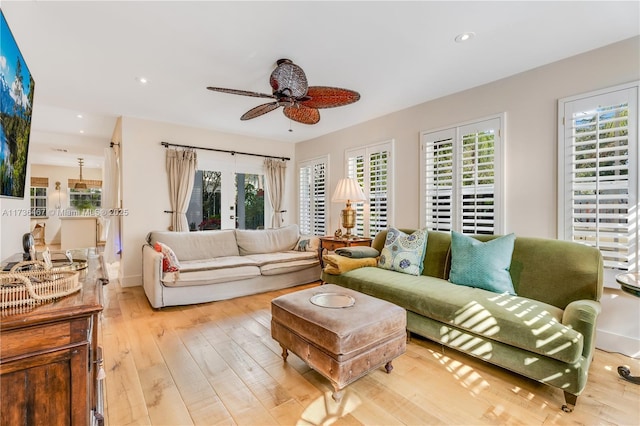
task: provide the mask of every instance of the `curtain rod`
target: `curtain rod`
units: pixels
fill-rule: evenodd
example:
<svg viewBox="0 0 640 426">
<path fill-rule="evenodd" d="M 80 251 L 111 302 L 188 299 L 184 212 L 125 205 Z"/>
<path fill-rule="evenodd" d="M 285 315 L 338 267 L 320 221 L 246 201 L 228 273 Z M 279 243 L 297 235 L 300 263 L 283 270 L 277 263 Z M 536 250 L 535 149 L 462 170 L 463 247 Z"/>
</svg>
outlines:
<svg viewBox="0 0 640 426">
<path fill-rule="evenodd" d="M 264 155 L 260 154 L 250 153 L 235 151 L 212 148 L 177 144 L 166 142 L 161 142 L 161 145 L 168 149 L 169 146 L 178 147 L 205 150 L 219 152 L 228 153 L 232 155 L 240 154 L 241 155 L 254 156 L 266 158 L 271 158 L 280 159 L 288 161 L 291 159 L 289 157 L 277 156 Z"/>
</svg>

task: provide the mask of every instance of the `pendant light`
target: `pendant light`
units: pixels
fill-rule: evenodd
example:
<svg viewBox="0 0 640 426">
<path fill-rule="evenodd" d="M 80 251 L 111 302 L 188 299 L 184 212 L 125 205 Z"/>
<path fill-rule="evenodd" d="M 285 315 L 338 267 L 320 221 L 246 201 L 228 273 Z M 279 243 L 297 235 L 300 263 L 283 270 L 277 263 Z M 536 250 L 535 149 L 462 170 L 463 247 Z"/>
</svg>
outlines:
<svg viewBox="0 0 640 426">
<path fill-rule="evenodd" d="M 75 183 L 74 188 L 74 189 L 79 190 L 85 190 L 87 189 L 87 185 L 83 180 L 82 173 L 82 169 L 84 162 L 83 158 L 78 158 L 79 165 L 80 171 L 79 181 Z"/>
</svg>

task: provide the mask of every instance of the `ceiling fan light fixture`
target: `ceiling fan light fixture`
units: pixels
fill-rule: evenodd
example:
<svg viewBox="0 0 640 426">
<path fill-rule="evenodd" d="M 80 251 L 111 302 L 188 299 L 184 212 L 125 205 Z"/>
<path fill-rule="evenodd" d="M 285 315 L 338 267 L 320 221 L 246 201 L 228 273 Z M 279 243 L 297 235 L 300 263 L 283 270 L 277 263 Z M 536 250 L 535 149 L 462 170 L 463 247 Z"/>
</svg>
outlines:
<svg viewBox="0 0 640 426">
<path fill-rule="evenodd" d="M 74 184 L 74 189 L 79 190 L 86 190 L 87 188 L 87 184 L 83 180 L 82 173 L 82 169 L 84 162 L 83 158 L 78 158 L 80 172 L 79 177 L 79 181 Z"/>
</svg>

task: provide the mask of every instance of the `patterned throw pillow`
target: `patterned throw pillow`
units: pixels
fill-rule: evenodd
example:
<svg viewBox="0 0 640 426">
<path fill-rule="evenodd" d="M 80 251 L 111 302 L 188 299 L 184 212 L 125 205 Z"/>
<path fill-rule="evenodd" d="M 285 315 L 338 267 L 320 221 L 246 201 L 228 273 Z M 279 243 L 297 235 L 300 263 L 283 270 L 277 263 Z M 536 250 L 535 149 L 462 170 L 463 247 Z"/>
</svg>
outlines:
<svg viewBox="0 0 640 426">
<path fill-rule="evenodd" d="M 482 242 L 466 235 L 453 231 L 451 246 L 451 267 L 449 281 L 455 284 L 478 288 L 498 293 L 516 294 L 513 285 L 509 272 L 515 240 L 515 234 L 506 235 L 486 242 Z"/>
<path fill-rule="evenodd" d="M 389 228 L 386 238 L 384 247 L 381 253 L 378 265 L 381 268 L 409 274 L 414 275 L 420 275 L 423 270 L 423 263 L 427 242 L 427 229 L 418 230 L 410 235 L 408 235 L 394 228 Z"/>
<path fill-rule="evenodd" d="M 156 242 L 154 246 L 155 250 L 163 254 L 163 272 L 174 272 L 179 271 L 180 265 L 176 255 L 170 247 L 160 242 Z"/>
<path fill-rule="evenodd" d="M 294 249 L 296 251 L 303 251 L 301 252 L 308 251 L 317 252 L 319 245 L 319 239 L 317 236 L 309 235 L 302 235 L 299 239 Z"/>
</svg>

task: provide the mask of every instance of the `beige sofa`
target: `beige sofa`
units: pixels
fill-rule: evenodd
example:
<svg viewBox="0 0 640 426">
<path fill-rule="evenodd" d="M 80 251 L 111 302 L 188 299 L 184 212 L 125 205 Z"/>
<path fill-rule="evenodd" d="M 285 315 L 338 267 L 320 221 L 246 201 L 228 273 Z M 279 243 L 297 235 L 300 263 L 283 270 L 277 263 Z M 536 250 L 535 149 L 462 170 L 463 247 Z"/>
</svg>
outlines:
<svg viewBox="0 0 640 426">
<path fill-rule="evenodd" d="M 152 307 L 157 308 L 215 301 L 299 285 L 319 280 L 320 272 L 317 250 L 308 240 L 301 239 L 297 224 L 277 229 L 261 230 L 228 230 L 193 232 L 179 232 L 157 231 L 148 234 L 147 243 L 143 245 L 143 287 Z M 163 272 L 163 254 L 153 249 L 156 242 L 162 242 L 174 252 L 179 262 L 179 270 L 175 272 Z"/>
</svg>

